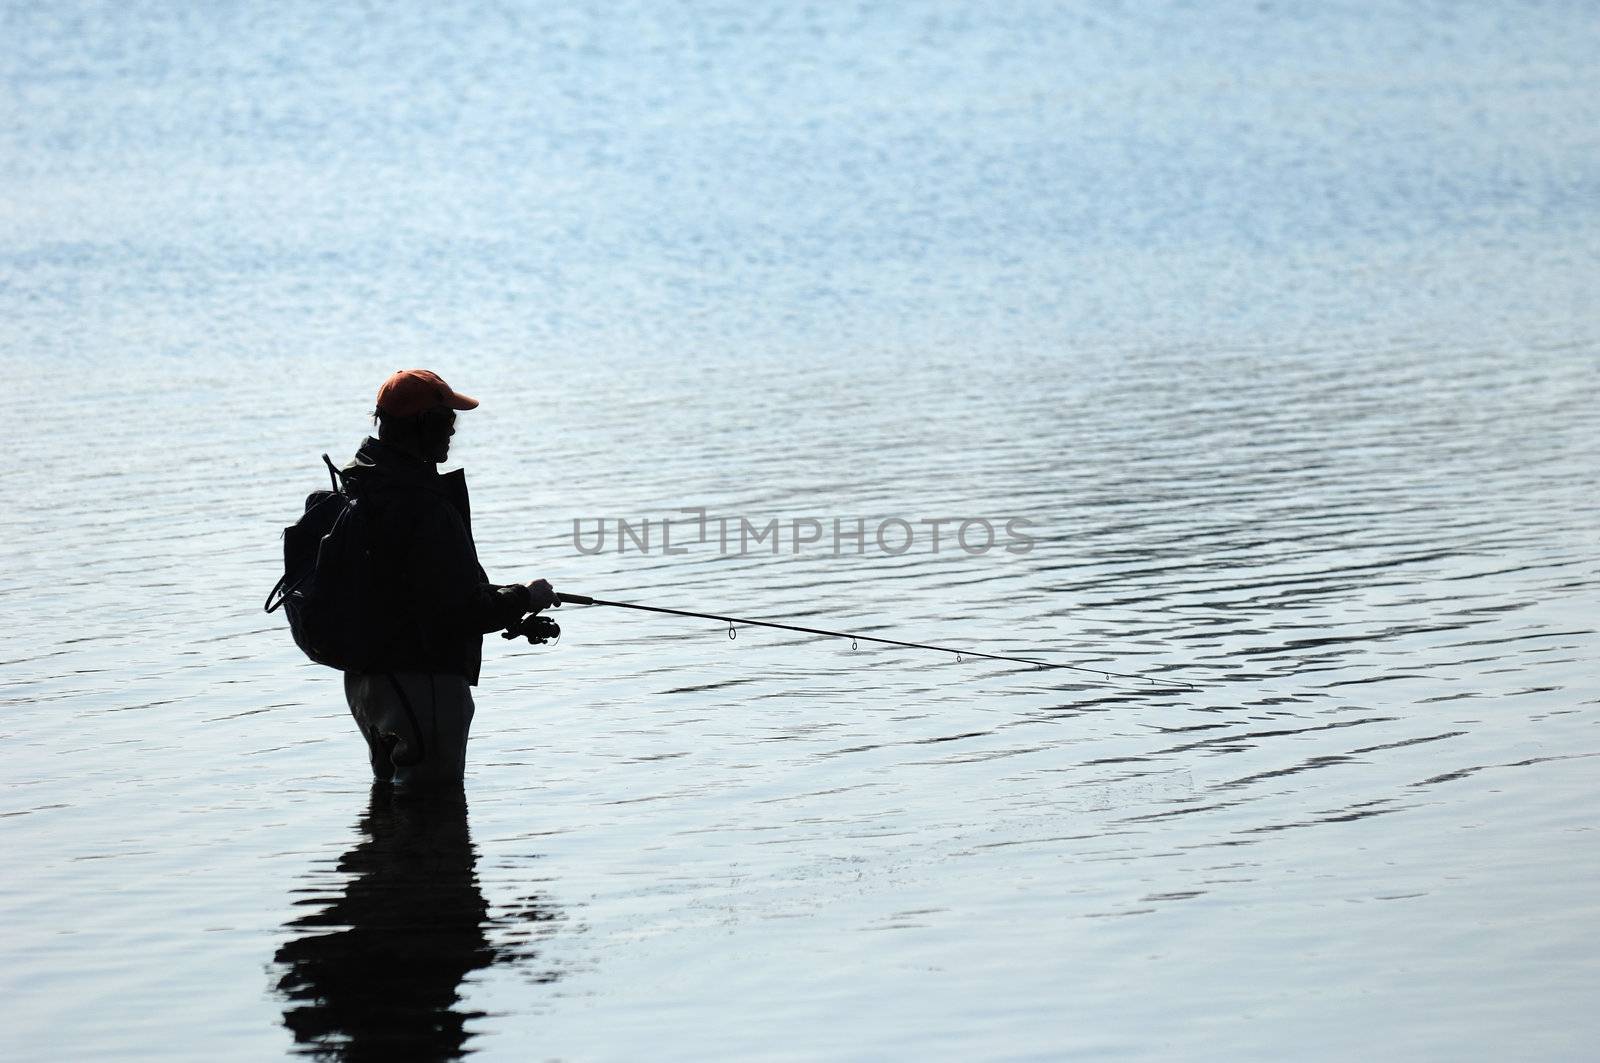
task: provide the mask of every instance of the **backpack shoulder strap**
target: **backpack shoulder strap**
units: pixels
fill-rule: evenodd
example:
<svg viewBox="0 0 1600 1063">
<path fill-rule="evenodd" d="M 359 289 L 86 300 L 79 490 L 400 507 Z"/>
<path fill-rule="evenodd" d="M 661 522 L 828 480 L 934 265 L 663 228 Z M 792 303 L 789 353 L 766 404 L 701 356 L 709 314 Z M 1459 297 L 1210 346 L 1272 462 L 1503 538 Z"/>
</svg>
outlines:
<svg viewBox="0 0 1600 1063">
<path fill-rule="evenodd" d="M 280 577 L 268 595 L 264 607 L 264 612 L 271 613 L 283 605 L 289 590 L 294 589 L 284 587 L 289 578 L 287 573 Z"/>
<path fill-rule="evenodd" d="M 322 459 L 328 470 L 332 487 L 335 492 L 350 495 L 354 494 L 353 486 L 347 473 L 335 466 L 327 453 L 322 453 Z"/>
</svg>

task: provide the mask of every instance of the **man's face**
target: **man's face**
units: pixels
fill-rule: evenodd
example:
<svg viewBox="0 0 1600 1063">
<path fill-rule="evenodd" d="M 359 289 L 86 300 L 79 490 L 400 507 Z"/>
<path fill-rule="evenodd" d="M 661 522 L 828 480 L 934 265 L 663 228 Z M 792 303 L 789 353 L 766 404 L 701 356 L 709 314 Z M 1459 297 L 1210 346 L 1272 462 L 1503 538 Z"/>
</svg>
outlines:
<svg viewBox="0 0 1600 1063">
<path fill-rule="evenodd" d="M 426 417 L 423 430 L 422 446 L 426 460 L 436 463 L 442 463 L 447 460 L 456 419 L 456 412 L 446 408 L 430 411 Z"/>
</svg>

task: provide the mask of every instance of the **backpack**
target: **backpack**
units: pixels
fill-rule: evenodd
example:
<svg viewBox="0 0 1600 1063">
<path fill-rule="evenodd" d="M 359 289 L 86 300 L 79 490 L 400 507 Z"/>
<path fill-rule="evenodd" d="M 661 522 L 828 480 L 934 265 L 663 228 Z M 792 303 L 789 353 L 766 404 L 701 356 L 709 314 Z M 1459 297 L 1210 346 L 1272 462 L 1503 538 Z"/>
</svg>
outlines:
<svg viewBox="0 0 1600 1063">
<path fill-rule="evenodd" d="M 269 613 L 284 608 L 295 643 L 313 662 L 343 671 L 368 672 L 390 640 L 391 630 L 380 602 L 374 548 L 376 541 L 372 504 L 323 454 L 332 482 L 332 490 L 317 490 L 308 495 L 302 517 L 283 531 L 284 573 L 268 596 L 263 609 Z"/>
</svg>

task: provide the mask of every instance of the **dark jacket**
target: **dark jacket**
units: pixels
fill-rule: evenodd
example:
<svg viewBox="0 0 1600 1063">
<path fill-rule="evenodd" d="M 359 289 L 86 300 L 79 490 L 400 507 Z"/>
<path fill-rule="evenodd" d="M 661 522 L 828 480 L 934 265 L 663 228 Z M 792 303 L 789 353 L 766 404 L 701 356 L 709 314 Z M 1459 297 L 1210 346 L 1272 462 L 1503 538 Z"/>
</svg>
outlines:
<svg viewBox="0 0 1600 1063">
<path fill-rule="evenodd" d="M 394 620 L 385 642 L 388 647 L 370 671 L 418 671 L 458 674 L 475 685 L 480 677 L 482 634 L 506 628 L 528 611 L 530 593 L 524 585 L 491 585 L 478 561 L 470 527 L 470 511 L 464 473 L 459 470 L 440 476 L 435 465 L 371 437 L 364 440 L 353 461 L 344 468 L 347 486 L 359 496 L 374 521 L 374 552 L 382 600 L 377 604 L 380 614 Z"/>
</svg>

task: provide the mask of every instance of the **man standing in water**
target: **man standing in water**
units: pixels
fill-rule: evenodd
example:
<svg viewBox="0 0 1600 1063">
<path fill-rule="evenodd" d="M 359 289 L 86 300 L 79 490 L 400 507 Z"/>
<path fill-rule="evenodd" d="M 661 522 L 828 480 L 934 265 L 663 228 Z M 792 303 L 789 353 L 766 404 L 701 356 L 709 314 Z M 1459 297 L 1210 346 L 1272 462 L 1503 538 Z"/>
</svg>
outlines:
<svg viewBox="0 0 1600 1063">
<path fill-rule="evenodd" d="M 441 476 L 436 466 L 447 459 L 457 413 L 478 407 L 478 401 L 455 391 L 434 372 L 414 369 L 395 372 L 379 389 L 376 408 L 377 438 L 366 438 L 343 473 L 346 483 L 370 508 L 374 565 L 374 600 L 367 603 L 371 616 L 382 624 L 382 650 L 367 672 L 345 672 L 344 684 L 348 705 L 367 743 L 375 779 L 403 785 L 461 785 L 466 745 L 475 708 L 470 689 L 479 679 L 483 634 L 515 625 L 525 613 L 537 613 L 556 603 L 550 583 L 541 579 L 524 584 L 491 585 L 475 554 L 464 473 L 460 469 Z"/>
</svg>

